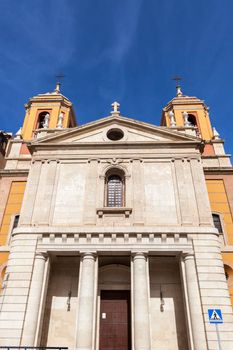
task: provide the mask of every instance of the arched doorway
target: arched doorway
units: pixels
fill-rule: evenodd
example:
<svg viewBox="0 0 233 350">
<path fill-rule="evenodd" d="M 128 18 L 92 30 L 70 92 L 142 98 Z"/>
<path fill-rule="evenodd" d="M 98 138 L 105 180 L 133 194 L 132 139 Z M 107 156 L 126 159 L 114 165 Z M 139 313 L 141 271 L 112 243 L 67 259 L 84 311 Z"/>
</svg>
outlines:
<svg viewBox="0 0 233 350">
<path fill-rule="evenodd" d="M 98 311 L 99 317 L 98 325 L 99 331 L 99 350 L 106 350 L 113 347 L 122 350 L 129 350 L 131 347 L 131 329 L 130 284 L 130 270 L 129 266 L 118 264 L 111 264 L 100 267 L 99 272 L 99 313 Z"/>
</svg>

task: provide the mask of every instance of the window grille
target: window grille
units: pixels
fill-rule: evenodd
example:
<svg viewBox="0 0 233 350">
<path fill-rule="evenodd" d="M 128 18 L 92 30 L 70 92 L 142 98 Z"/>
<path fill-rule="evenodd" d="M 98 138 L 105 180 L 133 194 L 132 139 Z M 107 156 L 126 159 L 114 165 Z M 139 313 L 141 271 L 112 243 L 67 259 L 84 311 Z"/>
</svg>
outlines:
<svg viewBox="0 0 233 350">
<path fill-rule="evenodd" d="M 220 218 L 220 215 L 216 214 L 212 214 L 214 225 L 216 229 L 217 229 L 219 233 L 222 233 L 223 232 Z"/>
<path fill-rule="evenodd" d="M 107 206 L 110 207 L 122 207 L 123 205 L 123 183 L 121 177 L 117 175 L 112 175 L 108 177 L 107 182 Z"/>
</svg>

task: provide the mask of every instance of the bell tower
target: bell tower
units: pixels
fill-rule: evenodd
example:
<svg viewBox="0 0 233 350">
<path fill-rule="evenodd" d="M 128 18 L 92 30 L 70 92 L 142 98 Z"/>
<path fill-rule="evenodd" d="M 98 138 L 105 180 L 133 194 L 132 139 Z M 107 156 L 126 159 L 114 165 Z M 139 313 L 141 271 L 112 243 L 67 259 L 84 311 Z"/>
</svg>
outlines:
<svg viewBox="0 0 233 350">
<path fill-rule="evenodd" d="M 212 127 L 209 114 L 209 110 L 204 101 L 198 98 L 184 95 L 178 82 L 176 88 L 176 96 L 163 108 L 161 122 L 161 126 L 172 128 L 174 130 L 202 139 L 204 144 L 202 156 L 204 160 L 204 156 L 208 161 L 213 161 L 217 164 L 221 166 L 231 166 L 230 157 L 229 155 L 225 153 L 224 146 L 224 142 L 214 127 Z"/>
<path fill-rule="evenodd" d="M 45 134 L 57 131 L 60 129 L 74 127 L 76 126 L 76 122 L 75 115 L 72 104 L 68 98 L 61 94 L 60 87 L 60 83 L 57 83 L 54 91 L 42 94 L 39 94 L 31 98 L 25 106 L 26 112 L 21 134 L 22 138 L 27 141 Z"/>
<path fill-rule="evenodd" d="M 209 116 L 209 110 L 204 101 L 196 97 L 192 97 L 183 95 L 181 88 L 179 84 L 177 84 L 176 89 L 176 96 L 165 106 L 163 110 L 161 122 L 161 126 L 166 126 L 175 128 L 181 131 L 183 130 L 187 133 L 195 135 L 207 141 L 212 139 L 214 135 Z"/>
</svg>

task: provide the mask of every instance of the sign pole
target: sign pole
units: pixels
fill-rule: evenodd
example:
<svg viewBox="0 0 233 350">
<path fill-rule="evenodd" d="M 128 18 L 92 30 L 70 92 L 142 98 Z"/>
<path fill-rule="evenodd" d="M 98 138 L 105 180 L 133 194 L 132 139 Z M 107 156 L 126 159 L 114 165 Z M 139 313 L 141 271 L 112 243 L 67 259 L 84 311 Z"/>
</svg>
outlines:
<svg viewBox="0 0 233 350">
<path fill-rule="evenodd" d="M 218 324 L 223 324 L 223 318 L 221 309 L 213 308 L 215 309 L 208 309 L 208 313 L 209 323 L 211 324 L 215 324 L 217 337 L 218 345 L 218 349 L 221 350 L 222 350 L 220 336 L 218 326 Z"/>
<path fill-rule="evenodd" d="M 216 328 L 217 338 L 218 342 L 219 350 L 222 350 L 221 344 L 219 331 L 218 326 L 218 325 L 219 324 L 215 323 Z"/>
</svg>

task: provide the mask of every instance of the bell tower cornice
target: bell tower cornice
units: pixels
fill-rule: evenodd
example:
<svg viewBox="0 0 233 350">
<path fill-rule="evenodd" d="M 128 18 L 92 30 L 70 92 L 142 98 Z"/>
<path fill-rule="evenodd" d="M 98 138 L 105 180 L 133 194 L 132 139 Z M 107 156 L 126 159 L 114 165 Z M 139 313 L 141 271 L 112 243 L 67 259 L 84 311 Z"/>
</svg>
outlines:
<svg viewBox="0 0 233 350">
<path fill-rule="evenodd" d="M 202 100 L 196 97 L 184 96 L 180 97 L 176 97 L 174 98 L 170 101 L 168 103 L 163 109 L 164 113 L 165 111 L 169 111 L 173 106 L 178 106 L 176 107 L 183 106 L 190 106 L 190 107 L 194 105 L 197 106 L 199 105 L 207 111 L 209 111 L 209 107 L 205 104 L 204 100 Z"/>
<path fill-rule="evenodd" d="M 27 104 L 25 104 L 25 109 L 30 108 L 31 105 L 35 103 L 42 103 L 61 102 L 65 105 L 69 106 L 69 107 L 73 106 L 72 102 L 67 98 L 61 94 L 49 93 L 47 94 L 41 94 L 34 96 L 31 98 L 29 100 Z"/>
</svg>

